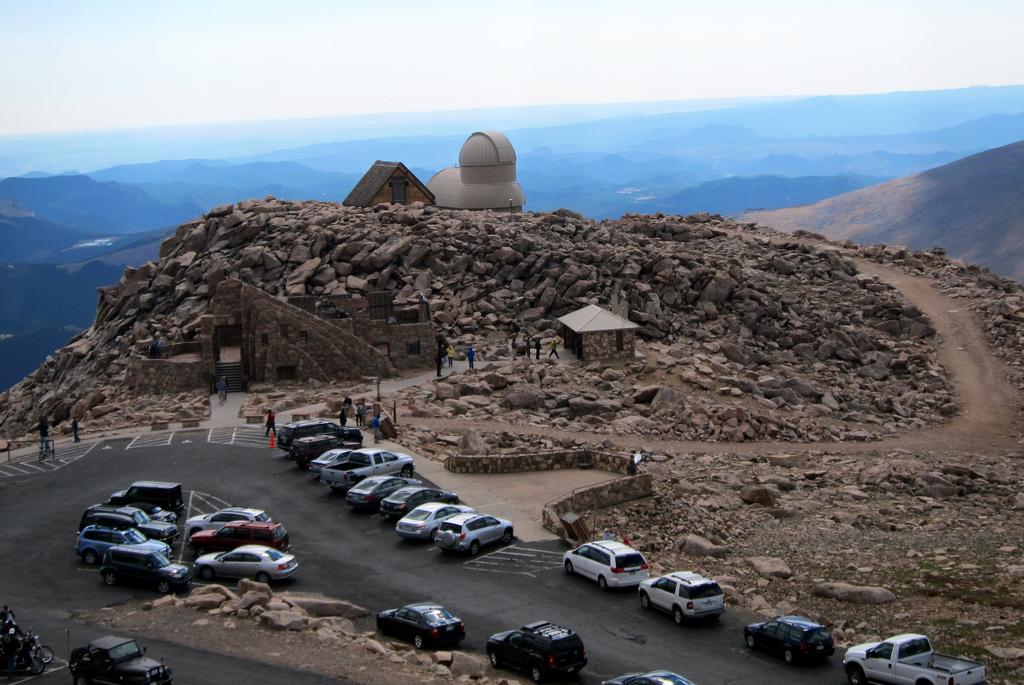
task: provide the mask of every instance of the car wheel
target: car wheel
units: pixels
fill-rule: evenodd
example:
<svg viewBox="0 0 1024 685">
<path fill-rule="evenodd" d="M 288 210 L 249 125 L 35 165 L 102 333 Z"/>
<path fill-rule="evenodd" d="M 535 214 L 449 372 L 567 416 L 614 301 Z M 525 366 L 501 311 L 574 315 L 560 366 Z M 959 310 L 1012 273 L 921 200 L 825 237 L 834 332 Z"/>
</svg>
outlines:
<svg viewBox="0 0 1024 685">
<path fill-rule="evenodd" d="M 502 538 L 503 543 L 508 544 L 512 542 L 514 534 L 512 527 L 505 529 Z"/>
<path fill-rule="evenodd" d="M 788 664 L 793 664 L 795 656 L 792 650 L 788 647 L 784 649 L 783 655 L 784 661 Z"/>
<path fill-rule="evenodd" d="M 499 657 L 495 651 L 489 649 L 488 654 L 488 658 L 492 667 L 496 669 L 500 668 L 501 664 Z"/>
<path fill-rule="evenodd" d="M 165 580 L 160 580 L 157 585 L 157 590 L 162 594 L 167 594 L 171 592 L 171 585 L 169 581 Z"/>
<path fill-rule="evenodd" d="M 413 467 L 410 465 L 406 465 L 401 468 L 400 475 L 403 477 L 409 478 L 413 475 L 414 471 Z"/>
<path fill-rule="evenodd" d="M 753 635 L 748 633 L 745 637 L 745 641 L 748 648 L 754 649 L 756 645 L 755 639 Z"/>
<path fill-rule="evenodd" d="M 270 575 L 265 572 L 259 572 L 255 577 L 255 581 L 269 584 L 271 580 Z"/>
<path fill-rule="evenodd" d="M 846 671 L 849 685 L 866 685 L 866 679 L 863 671 L 859 665 L 849 665 Z"/>
<path fill-rule="evenodd" d="M 206 548 L 202 546 L 196 546 L 193 551 L 195 556 L 198 557 L 202 556 L 207 553 L 206 552 Z"/>
<path fill-rule="evenodd" d="M 572 562 L 568 560 L 566 560 L 564 565 L 565 573 L 569 575 L 574 575 L 574 568 Z"/>
<path fill-rule="evenodd" d="M 674 621 L 677 625 L 681 625 L 684 623 L 685 617 L 680 607 L 676 606 L 673 609 L 673 617 Z"/>
<path fill-rule="evenodd" d="M 544 674 L 538 665 L 531 668 L 530 674 L 531 680 L 535 683 L 539 683 L 543 682 L 544 678 Z"/>
<path fill-rule="evenodd" d="M 646 609 L 650 609 L 650 600 L 648 594 L 645 592 L 640 592 L 640 603 L 642 608 Z"/>
<path fill-rule="evenodd" d="M 111 586 L 116 585 L 117 581 L 117 574 L 111 571 L 103 574 L 103 581 L 106 585 Z"/>
<path fill-rule="evenodd" d="M 469 553 L 471 556 L 475 556 L 479 553 L 480 545 L 477 540 L 473 540 L 469 547 Z"/>
<path fill-rule="evenodd" d="M 215 573 L 212 567 L 208 566 L 202 566 L 199 570 L 199 576 L 205 580 L 210 580 L 215 577 Z"/>
<path fill-rule="evenodd" d="M 602 575 L 600 575 L 597 580 L 597 584 L 600 590 L 604 591 L 608 589 L 606 578 Z"/>
<path fill-rule="evenodd" d="M 93 549 L 88 549 L 83 553 L 82 557 L 84 562 L 91 565 L 97 564 L 99 560 L 97 554 Z"/>
<path fill-rule="evenodd" d="M 424 641 L 422 636 L 417 633 L 414 637 L 413 643 L 416 649 L 423 649 L 424 645 Z"/>
</svg>

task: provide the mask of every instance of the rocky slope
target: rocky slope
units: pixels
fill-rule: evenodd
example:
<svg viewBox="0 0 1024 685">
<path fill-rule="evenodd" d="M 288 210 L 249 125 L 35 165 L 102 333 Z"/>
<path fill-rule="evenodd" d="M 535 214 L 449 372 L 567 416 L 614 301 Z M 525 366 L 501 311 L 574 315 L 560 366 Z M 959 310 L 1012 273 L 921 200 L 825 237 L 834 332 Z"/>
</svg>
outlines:
<svg viewBox="0 0 1024 685">
<path fill-rule="evenodd" d="M 663 393 L 650 409 L 714 439 L 751 439 L 780 436 L 811 440 L 821 436 L 867 438 L 874 432 L 937 421 L 957 411 L 941 368 L 935 363 L 932 326 L 892 288 L 858 272 L 853 262 L 831 246 L 775 242 L 755 234 L 741 240 L 733 235 L 739 226 L 717 216 L 631 216 L 599 224 L 570 212 L 515 215 L 382 205 L 371 209 L 341 207 L 331 203 L 267 200 L 224 206 L 180 227 L 161 247 L 161 260 L 128 271 L 115 287 L 102 291 L 95 324 L 0 399 L 0 430 L 9 436 L 28 431 L 42 413 L 58 424 L 78 415 L 95 427 L 150 420 L 153 415 L 201 413 L 201 397 L 134 400 L 122 388 L 129 355 L 141 353 L 155 334 L 172 342 L 193 340 L 217 283 L 235 277 L 277 296 L 397 289 L 402 299 L 427 294 L 436 323 L 451 339 L 478 344 L 485 359 L 502 351 L 510 324 L 515 320 L 529 333 L 547 338 L 556 333 L 555 318 L 585 304 L 598 303 L 624 313 L 641 325 L 645 360 L 629 367 L 623 379 L 572 378 L 592 390 L 582 399 L 617 401 L 617 406 L 569 407 L 570 412 L 651 418 L 638 387 L 656 381 L 680 391 Z M 740 431 L 709 428 L 705 417 L 725 414 Z M 541 403 L 547 409 L 565 410 L 567 398 L 546 393 Z"/>
</svg>

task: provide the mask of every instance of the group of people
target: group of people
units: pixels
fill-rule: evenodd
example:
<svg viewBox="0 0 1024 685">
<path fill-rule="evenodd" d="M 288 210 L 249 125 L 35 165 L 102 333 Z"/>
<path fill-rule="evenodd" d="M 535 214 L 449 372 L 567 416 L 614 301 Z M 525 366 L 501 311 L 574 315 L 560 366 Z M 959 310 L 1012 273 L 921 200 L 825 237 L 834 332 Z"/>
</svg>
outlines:
<svg viewBox="0 0 1024 685">
<path fill-rule="evenodd" d="M 438 334 L 436 340 L 437 344 L 436 359 L 436 374 L 438 378 L 442 377 L 446 361 L 449 368 L 453 367 L 457 352 L 455 346 L 447 341 L 443 334 Z M 473 345 L 471 344 L 464 349 L 464 353 L 468 364 L 468 368 L 473 370 L 477 353 Z"/>
<path fill-rule="evenodd" d="M 15 671 L 27 668 L 26 664 L 30 663 L 32 643 L 28 636 L 20 628 L 16 622 L 14 612 L 8 606 L 4 604 L 0 618 L 0 650 L 3 654 L 7 678 L 13 677 Z"/>
<path fill-rule="evenodd" d="M 351 414 L 354 419 L 354 425 L 357 427 L 365 427 L 365 420 L 366 406 L 365 401 L 361 400 L 355 405 L 350 397 L 345 397 L 343 401 L 339 416 L 339 422 L 341 426 L 346 426 L 348 418 Z"/>
<path fill-rule="evenodd" d="M 535 352 L 537 361 L 541 359 L 542 349 L 542 343 L 540 335 L 536 335 L 531 338 L 529 335 L 524 335 L 524 355 L 529 358 L 532 346 Z M 513 322 L 508 340 L 509 352 L 510 357 L 514 359 L 519 349 L 518 337 L 521 331 L 519 325 Z M 560 359 L 558 352 L 558 346 L 559 338 L 556 336 L 549 341 L 547 345 L 548 349 L 548 358 Z"/>
</svg>

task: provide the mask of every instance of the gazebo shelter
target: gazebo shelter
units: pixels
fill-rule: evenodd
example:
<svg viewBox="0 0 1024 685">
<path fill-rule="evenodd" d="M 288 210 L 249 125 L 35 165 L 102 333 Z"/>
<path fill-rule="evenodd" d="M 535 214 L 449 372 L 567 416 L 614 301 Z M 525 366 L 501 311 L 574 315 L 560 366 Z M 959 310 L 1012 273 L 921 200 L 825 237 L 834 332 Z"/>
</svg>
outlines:
<svg viewBox="0 0 1024 685">
<path fill-rule="evenodd" d="M 562 324 L 562 334 L 565 349 L 572 351 L 581 361 L 611 360 L 618 359 L 632 360 L 635 353 L 635 335 L 639 325 L 593 304 L 558 318 L 558 322 Z"/>
</svg>

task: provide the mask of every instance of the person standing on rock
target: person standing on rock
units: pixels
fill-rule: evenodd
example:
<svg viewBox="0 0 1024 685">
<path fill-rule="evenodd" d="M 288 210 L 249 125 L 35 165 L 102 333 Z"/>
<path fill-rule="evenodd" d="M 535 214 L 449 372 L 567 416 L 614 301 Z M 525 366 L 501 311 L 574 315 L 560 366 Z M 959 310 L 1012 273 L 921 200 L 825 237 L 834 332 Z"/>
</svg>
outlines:
<svg viewBox="0 0 1024 685">
<path fill-rule="evenodd" d="M 72 419 L 71 425 L 73 436 L 73 440 L 76 444 L 80 442 L 79 431 L 79 423 L 77 417 Z"/>
<path fill-rule="evenodd" d="M 557 349 L 558 338 L 556 337 L 551 340 L 550 345 L 548 357 L 550 359 L 553 355 L 556 359 L 560 359 Z"/>
<path fill-rule="evenodd" d="M 272 431 L 276 438 L 276 416 L 274 410 L 268 407 L 267 412 L 265 437 L 269 436 Z"/>
<path fill-rule="evenodd" d="M 540 360 L 541 356 L 541 340 L 539 335 L 534 338 L 534 344 L 536 356 L 536 360 Z"/>
<path fill-rule="evenodd" d="M 465 354 L 467 359 L 469 369 L 473 369 L 476 352 L 473 346 L 469 345 L 466 350 Z"/>
<path fill-rule="evenodd" d="M 450 343 L 447 347 L 446 354 L 448 365 L 449 368 L 453 367 L 454 363 L 455 353 L 455 347 Z"/>
</svg>

